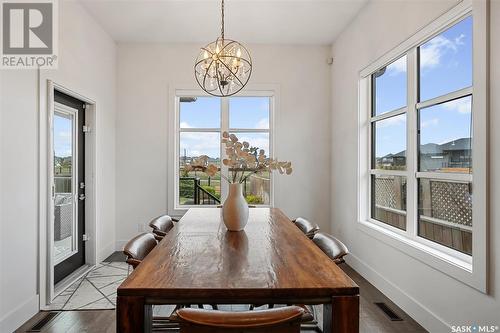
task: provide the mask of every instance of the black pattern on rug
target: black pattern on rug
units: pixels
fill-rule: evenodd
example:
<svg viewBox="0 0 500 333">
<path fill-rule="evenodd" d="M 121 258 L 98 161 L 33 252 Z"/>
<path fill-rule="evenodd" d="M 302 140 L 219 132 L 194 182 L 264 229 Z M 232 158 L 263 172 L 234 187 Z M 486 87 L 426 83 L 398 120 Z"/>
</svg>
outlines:
<svg viewBox="0 0 500 333">
<path fill-rule="evenodd" d="M 125 279 L 132 270 L 126 262 L 103 262 L 97 265 L 85 275 L 69 286 L 56 297 L 48 308 L 51 310 L 90 310 L 115 309 L 116 305 L 116 292 L 118 287 Z"/>
</svg>

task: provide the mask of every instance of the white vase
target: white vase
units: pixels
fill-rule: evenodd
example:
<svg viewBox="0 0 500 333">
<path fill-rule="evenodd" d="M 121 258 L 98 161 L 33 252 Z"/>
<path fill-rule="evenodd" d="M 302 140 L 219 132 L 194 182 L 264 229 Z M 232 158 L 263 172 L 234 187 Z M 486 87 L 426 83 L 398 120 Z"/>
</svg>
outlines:
<svg viewBox="0 0 500 333">
<path fill-rule="evenodd" d="M 249 208 L 247 203 L 242 193 L 243 185 L 239 183 L 229 184 L 229 194 L 224 203 L 222 207 L 223 220 L 228 230 L 233 231 L 239 231 L 243 230 L 248 221 L 249 212 Z"/>
</svg>

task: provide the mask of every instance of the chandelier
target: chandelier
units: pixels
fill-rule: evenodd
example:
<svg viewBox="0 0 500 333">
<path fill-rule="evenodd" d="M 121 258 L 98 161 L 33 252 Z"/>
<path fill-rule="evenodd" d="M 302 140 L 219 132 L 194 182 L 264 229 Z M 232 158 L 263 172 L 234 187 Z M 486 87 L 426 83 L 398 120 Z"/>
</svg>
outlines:
<svg viewBox="0 0 500 333">
<path fill-rule="evenodd" d="M 224 0 L 221 1 L 221 36 L 201 49 L 194 66 L 196 80 L 200 87 L 206 92 L 211 95 L 221 97 L 234 95 L 242 89 L 247 83 L 250 77 L 252 70 L 252 62 L 250 54 L 246 48 L 239 42 L 225 38 L 224 33 Z"/>
</svg>

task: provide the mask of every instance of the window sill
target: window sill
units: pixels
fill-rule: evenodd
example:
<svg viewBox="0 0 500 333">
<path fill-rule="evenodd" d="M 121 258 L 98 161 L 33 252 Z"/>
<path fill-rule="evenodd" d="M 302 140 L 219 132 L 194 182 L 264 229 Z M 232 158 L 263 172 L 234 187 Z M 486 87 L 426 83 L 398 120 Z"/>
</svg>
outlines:
<svg viewBox="0 0 500 333">
<path fill-rule="evenodd" d="M 472 268 L 472 262 L 468 262 L 442 252 L 432 247 L 376 224 L 369 221 L 358 221 L 358 229 L 370 236 L 380 241 L 441 272 L 484 293 L 486 292 L 486 288 L 478 277 L 478 273 L 474 274 Z"/>
</svg>

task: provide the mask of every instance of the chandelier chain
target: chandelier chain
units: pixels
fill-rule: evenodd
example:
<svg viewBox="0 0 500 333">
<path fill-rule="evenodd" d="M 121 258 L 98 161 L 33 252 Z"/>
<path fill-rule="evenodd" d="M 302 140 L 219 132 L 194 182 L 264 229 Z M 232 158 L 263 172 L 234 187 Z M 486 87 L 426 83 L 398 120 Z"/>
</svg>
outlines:
<svg viewBox="0 0 500 333">
<path fill-rule="evenodd" d="M 221 3 L 221 35 L 223 41 L 224 39 L 224 0 L 222 0 Z"/>
</svg>

